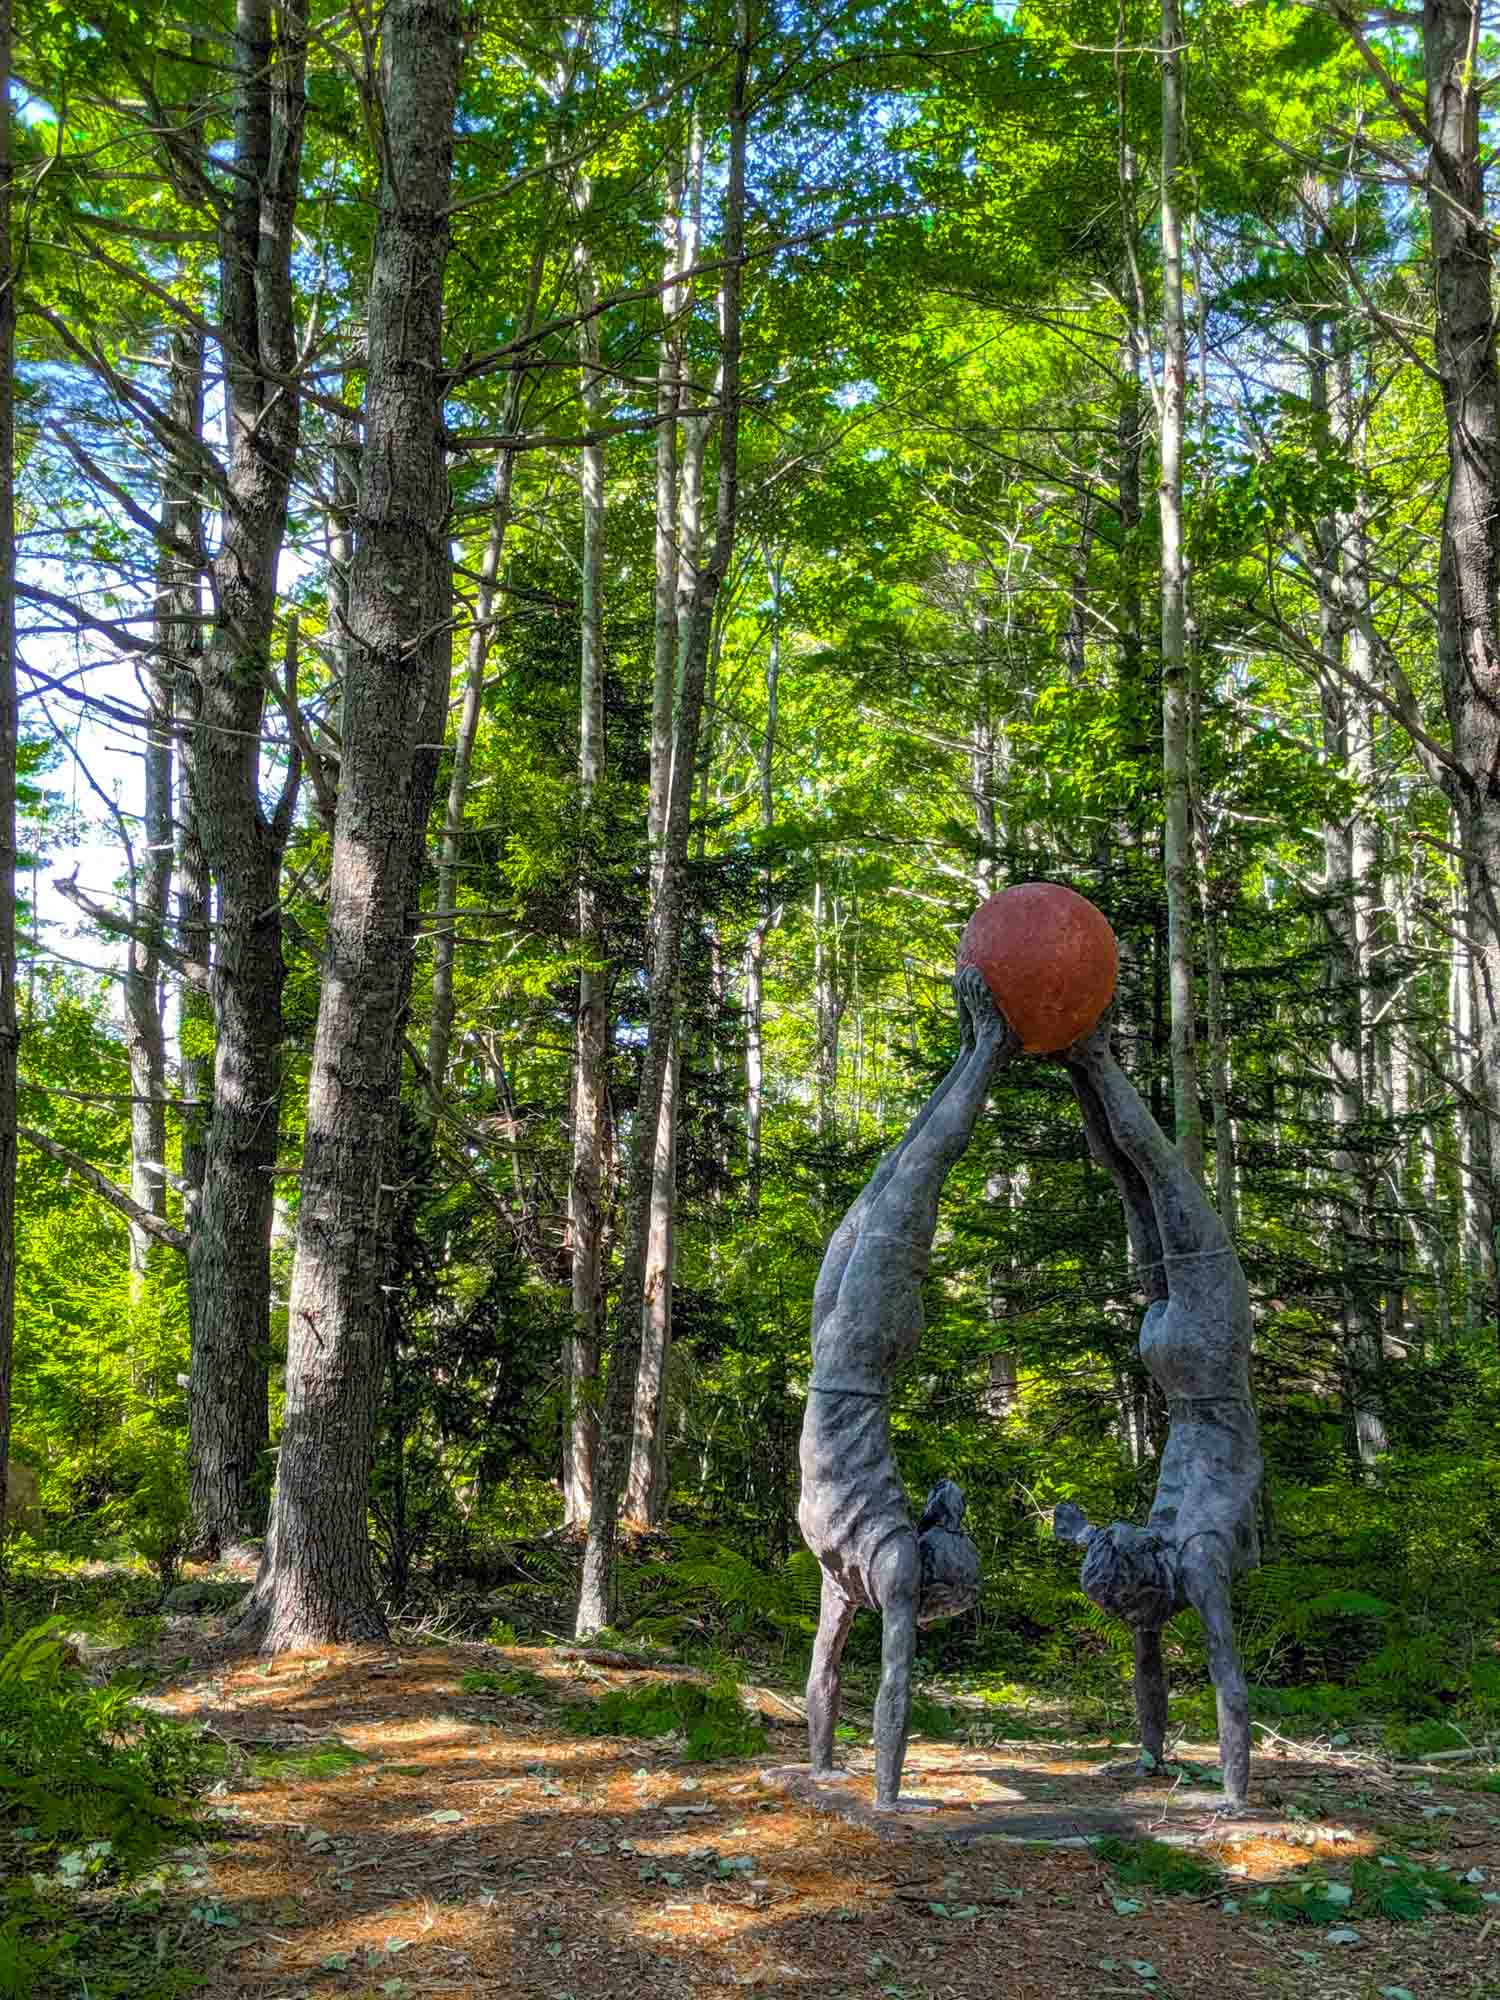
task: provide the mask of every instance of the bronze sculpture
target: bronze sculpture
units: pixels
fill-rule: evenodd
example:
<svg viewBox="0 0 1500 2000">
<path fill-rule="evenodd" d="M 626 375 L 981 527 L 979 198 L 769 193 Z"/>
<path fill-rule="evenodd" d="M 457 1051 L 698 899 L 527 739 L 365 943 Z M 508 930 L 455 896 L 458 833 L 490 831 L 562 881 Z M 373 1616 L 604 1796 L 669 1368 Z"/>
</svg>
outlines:
<svg viewBox="0 0 1500 2000">
<path fill-rule="evenodd" d="M 898 1795 L 907 1739 L 916 1627 L 966 1610 L 979 1595 L 979 1552 L 962 1530 L 963 1498 L 953 1481 L 938 1482 L 915 1528 L 890 1445 L 889 1402 L 893 1378 L 918 1345 L 923 1322 L 920 1287 L 927 1271 L 942 1184 L 969 1142 L 997 1063 L 1018 1053 L 1021 1043 L 994 1005 L 980 971 L 968 967 L 957 978 L 962 1044 L 958 1059 L 894 1150 L 886 1156 L 828 1243 L 814 1295 L 811 1379 L 802 1435 L 799 1525 L 823 1572 L 820 1619 L 806 1693 L 812 1775 L 832 1776 L 843 1648 L 857 1608 L 879 1610 L 883 1623 L 881 1682 L 875 1710 L 876 1805 L 886 1811 L 915 1809 Z"/>
<path fill-rule="evenodd" d="M 1055 1509 L 1054 1533 L 1085 1548 L 1082 1587 L 1098 1606 L 1124 1619 L 1134 1634 L 1134 1690 L 1145 1768 L 1156 1768 L 1162 1757 L 1167 1715 L 1167 1687 L 1161 1648 L 1161 1630 L 1175 1613 L 1191 1606 L 1202 1618 L 1216 1700 L 1226 1808 L 1239 1809 L 1246 1803 L 1250 1751 L 1248 1693 L 1231 1621 L 1231 1581 L 1259 1561 L 1258 1510 L 1263 1465 L 1249 1381 L 1250 1303 L 1243 1271 L 1222 1222 L 1175 1146 L 1168 1141 L 1111 1053 L 1107 1018 L 1065 1052 L 1092 1153 L 1115 1180 L 1148 1302 L 1140 1339 L 1141 1358 L 1167 1398 L 1170 1425 L 1153 1506 L 1143 1529 L 1124 1523 L 1094 1528 L 1071 1502 Z"/>
</svg>

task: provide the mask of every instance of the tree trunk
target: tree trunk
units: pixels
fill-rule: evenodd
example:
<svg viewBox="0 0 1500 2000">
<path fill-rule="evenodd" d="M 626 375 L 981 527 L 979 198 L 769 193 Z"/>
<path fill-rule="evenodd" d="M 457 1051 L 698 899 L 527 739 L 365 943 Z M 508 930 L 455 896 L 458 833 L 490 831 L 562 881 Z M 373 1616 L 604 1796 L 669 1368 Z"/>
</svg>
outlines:
<svg viewBox="0 0 1500 2000">
<path fill-rule="evenodd" d="M 568 1204 L 572 1329 L 563 1347 L 563 1375 L 567 1396 L 563 1444 L 563 1492 L 566 1524 L 581 1530 L 588 1521 L 597 1449 L 597 1389 L 604 1306 L 603 1265 L 604 1182 L 602 1154 L 610 1040 L 608 1014 L 609 975 L 592 818 L 605 752 L 603 570 L 605 545 L 606 469 L 603 445 L 585 444 L 580 461 L 582 532 L 580 605 L 579 850 L 576 913 L 580 957 L 574 1043 L 572 1170 Z M 575 260 L 579 286 L 581 387 L 586 429 L 596 431 L 605 417 L 594 277 L 589 254 L 580 246 Z"/>
<path fill-rule="evenodd" d="M 657 557 L 655 649 L 649 819 L 653 896 L 650 931 L 659 923 L 667 821 L 674 760 L 681 753 L 680 660 L 682 637 L 692 617 L 702 552 L 704 466 L 712 412 L 690 403 L 678 329 L 669 323 L 659 375 L 659 412 L 667 401 L 684 429 L 681 449 L 659 436 Z M 641 1305 L 642 1327 L 633 1410 L 631 1453 L 622 1503 L 627 1518 L 654 1526 L 665 1500 L 665 1385 L 671 1346 L 676 1242 L 675 1221 L 678 1100 L 681 1071 L 680 1036 L 675 1028 L 662 1084 L 653 1167 Z M 673 187 L 679 206 L 675 269 L 684 270 L 696 262 L 701 234 L 702 141 L 696 119 L 685 174 Z M 669 312 L 684 311 L 692 295 L 687 285 L 676 285 L 668 291 Z M 676 467 L 676 490 L 670 500 L 665 493 L 669 457 Z M 663 395 L 669 364 L 676 371 L 670 398 Z M 663 536 L 663 514 L 672 533 Z"/>
<path fill-rule="evenodd" d="M 1475 0 L 1426 0 L 1423 13 L 1427 129 L 1431 136 L 1427 179 L 1436 300 L 1434 356 L 1442 389 L 1447 432 L 1449 483 L 1442 524 L 1438 578 L 1438 662 L 1454 755 L 1463 773 L 1448 776 L 1463 854 L 1463 928 L 1471 961 L 1477 1133 L 1470 1149 L 1475 1232 L 1484 1239 L 1490 1279 L 1497 1273 L 1492 1244 L 1496 1217 L 1492 1129 L 1500 1083 L 1500 609 L 1500 378 L 1495 345 L 1492 244 L 1486 217 L 1478 48 L 1482 20 Z M 1494 1301 L 1486 1299 L 1482 1317 L 1494 1317 Z"/>
<path fill-rule="evenodd" d="M 455 111 L 464 30 L 455 0 L 393 0 L 384 17 L 380 79 L 385 142 L 369 299 L 367 388 L 350 618 L 343 757 L 332 857 L 323 982 L 312 1059 L 289 1336 L 286 1413 L 271 1523 L 259 1579 L 236 1633 L 270 1651 L 383 1637 L 368 1545 L 367 1512 L 374 1424 L 386 1345 L 382 1217 L 399 1107 L 401 1031 L 410 985 L 416 891 L 447 705 L 450 664 L 451 564 L 447 539 L 449 496 L 443 445 L 442 317 Z"/>
<path fill-rule="evenodd" d="M 680 689 L 676 743 L 667 804 L 656 920 L 651 941 L 647 1040 L 631 1142 L 626 1254 L 617 1311 L 577 1621 L 579 1635 L 588 1635 L 607 1623 L 612 1595 L 617 1514 L 628 1462 L 639 1354 L 651 1192 L 662 1093 L 677 1024 L 681 938 L 684 925 L 689 826 L 714 608 L 732 557 L 738 515 L 738 448 L 749 43 L 746 0 L 738 0 L 724 227 L 720 458 L 714 543 L 708 561 L 697 570 L 694 592 L 680 646 Z"/>
<path fill-rule="evenodd" d="M 746 1060 L 746 1140 L 748 1197 L 752 1211 L 759 1209 L 764 1101 L 764 954 L 774 919 L 771 871 L 760 870 L 758 919 L 747 943 L 745 982 Z M 766 834 L 774 824 L 773 778 L 781 673 L 783 558 L 767 552 L 766 565 L 771 591 L 771 619 L 766 677 L 766 722 L 759 759 L 760 828 Z"/>
<path fill-rule="evenodd" d="M 16 993 L 16 915 L 18 707 L 15 656 L 14 453 L 14 357 L 17 277 L 12 248 L 12 153 L 10 123 L 12 20 L 10 0 L 0 0 L 0 255 L 4 262 L 4 280 L 0 287 L 0 1546 L 3 1550 L 10 1432 L 15 1280 L 15 1222 L 19 1032 Z"/>
<path fill-rule="evenodd" d="M 296 752 L 279 805 L 271 817 L 262 810 L 260 735 L 271 675 L 277 573 L 300 426 L 291 261 L 304 112 L 305 20 L 295 5 L 273 10 L 270 0 L 237 0 L 234 39 L 235 117 L 232 193 L 225 207 L 220 258 L 228 441 L 223 534 L 212 568 L 216 619 L 202 665 L 191 775 L 197 832 L 218 894 L 212 993 L 216 1035 L 212 1109 L 207 1132 L 202 1193 L 188 1254 L 192 1352 L 189 1404 L 192 1507 L 197 1544 L 205 1555 L 260 1528 L 267 1490 L 270 1245 L 280 1092 L 281 995 L 284 978 L 279 907 L 281 861 L 296 799 Z"/>
<path fill-rule="evenodd" d="M 1177 0 L 1163 0 L 1161 21 L 1162 107 L 1160 218 L 1164 329 L 1159 488 L 1162 579 L 1163 770 L 1165 801 L 1164 858 L 1167 897 L 1171 1059 L 1176 1137 L 1186 1163 L 1201 1182 L 1204 1172 L 1204 1139 L 1198 1080 L 1193 959 L 1193 891 L 1195 874 L 1191 818 L 1192 725 L 1194 708 L 1186 627 L 1186 563 L 1183 539 L 1181 468 L 1185 421 L 1186 348 L 1178 178 L 1182 119 L 1182 31 Z"/>
</svg>

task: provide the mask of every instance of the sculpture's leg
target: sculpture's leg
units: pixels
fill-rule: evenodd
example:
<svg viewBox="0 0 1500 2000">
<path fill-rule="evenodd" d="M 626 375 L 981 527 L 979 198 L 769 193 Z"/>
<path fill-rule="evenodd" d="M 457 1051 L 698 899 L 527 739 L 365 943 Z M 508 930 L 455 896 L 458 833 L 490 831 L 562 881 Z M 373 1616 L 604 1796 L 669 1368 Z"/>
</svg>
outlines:
<svg viewBox="0 0 1500 2000">
<path fill-rule="evenodd" d="M 1250 1726 L 1248 1689 L 1233 1632 L 1227 1564 L 1199 1543 L 1187 1555 L 1180 1574 L 1187 1601 L 1200 1613 L 1207 1643 L 1209 1671 L 1216 1693 L 1220 1764 L 1223 1771 L 1226 1808 L 1241 1810 L 1247 1801 L 1250 1757 Z"/>
<path fill-rule="evenodd" d="M 1166 1274 L 1161 1263 L 1162 1247 L 1150 1193 L 1142 1176 L 1115 1144 L 1103 1106 L 1086 1071 L 1073 1066 L 1070 1075 L 1082 1115 L 1089 1148 L 1096 1162 L 1108 1171 L 1115 1183 L 1124 1213 L 1131 1246 L 1148 1301 L 1167 1298 Z"/>
<path fill-rule="evenodd" d="M 1222 1222 L 1177 1149 L 1166 1137 L 1114 1057 L 1109 1045 L 1107 1027 L 1102 1026 L 1070 1047 L 1066 1057 L 1071 1069 L 1082 1073 L 1093 1093 L 1110 1140 L 1139 1175 L 1150 1199 L 1163 1253 L 1169 1256 L 1194 1254 L 1229 1244 Z"/>
<path fill-rule="evenodd" d="M 881 1681 L 875 1707 L 876 1809 L 893 1812 L 928 1809 L 920 1801 L 900 1799 L 900 1786 L 908 1735 L 911 1700 L 911 1676 L 916 1646 L 919 1564 L 915 1535 L 893 1538 L 878 1555 L 871 1580 L 879 1598 L 883 1620 Z"/>
<path fill-rule="evenodd" d="M 1148 1754 L 1154 1767 L 1163 1761 L 1168 1709 L 1168 1692 L 1159 1627 L 1136 1627 L 1134 1631 L 1134 1694 L 1142 1752 Z"/>
<path fill-rule="evenodd" d="M 837 1301 L 840 1284 L 869 1209 L 900 1166 L 909 1147 L 926 1126 L 963 1073 L 974 1050 L 975 1036 L 973 1013 L 961 993 L 959 1000 L 961 1051 L 944 1079 L 923 1105 L 898 1144 L 883 1157 L 829 1240 L 815 1287 L 811 1326 L 814 1336 Z"/>
<path fill-rule="evenodd" d="M 819 1626 L 814 1645 L 806 1694 L 810 1760 L 813 1777 L 823 1778 L 834 1774 L 833 1749 L 840 1708 L 841 1684 L 841 1657 L 856 1608 L 827 1573 L 823 1576 Z"/>
<path fill-rule="evenodd" d="M 981 974 L 973 967 L 961 971 L 957 982 L 961 1001 L 973 1021 L 974 1044 L 927 1115 L 904 1144 L 897 1168 L 875 1191 L 861 1221 L 861 1234 L 910 1240 L 918 1255 L 912 1277 L 920 1282 L 936 1225 L 938 1201 L 948 1172 L 967 1147 L 987 1096 L 996 1063 L 1019 1052 L 1020 1041 L 993 1004 Z"/>
</svg>

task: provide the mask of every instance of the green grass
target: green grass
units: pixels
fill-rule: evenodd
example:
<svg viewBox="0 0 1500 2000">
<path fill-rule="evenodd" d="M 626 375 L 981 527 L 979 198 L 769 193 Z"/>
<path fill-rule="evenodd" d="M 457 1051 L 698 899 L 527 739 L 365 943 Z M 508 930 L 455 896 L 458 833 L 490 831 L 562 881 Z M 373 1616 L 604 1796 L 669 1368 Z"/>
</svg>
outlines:
<svg viewBox="0 0 1500 2000">
<path fill-rule="evenodd" d="M 1093 1853 L 1106 1864 L 1118 1884 L 1131 1887 L 1148 1887 L 1159 1895 L 1200 1896 L 1215 1893 L 1222 1885 L 1221 1870 L 1165 1843 L 1148 1838 L 1132 1839 L 1109 1836 L 1093 1843 Z"/>
<path fill-rule="evenodd" d="M 566 1726 L 577 1734 L 645 1738 L 680 1735 L 686 1738 L 684 1755 L 695 1761 L 746 1756 L 765 1750 L 767 1738 L 763 1722 L 744 1708 L 734 1687 L 725 1685 L 706 1687 L 692 1681 L 652 1682 L 638 1688 L 615 1689 L 596 1701 L 571 1707 L 565 1712 Z"/>
<path fill-rule="evenodd" d="M 467 1694 L 480 1694 L 550 1698 L 553 1691 L 546 1678 L 526 1669 L 496 1671 L 477 1670 L 465 1674 L 460 1681 L 461 1691 Z"/>
<path fill-rule="evenodd" d="M 250 1762 L 253 1775 L 261 1780 L 274 1781 L 290 1778 L 319 1780 L 337 1777 L 373 1760 L 365 1754 L 338 1742 L 321 1742 L 284 1749 L 256 1749 L 251 1751 Z"/>
</svg>

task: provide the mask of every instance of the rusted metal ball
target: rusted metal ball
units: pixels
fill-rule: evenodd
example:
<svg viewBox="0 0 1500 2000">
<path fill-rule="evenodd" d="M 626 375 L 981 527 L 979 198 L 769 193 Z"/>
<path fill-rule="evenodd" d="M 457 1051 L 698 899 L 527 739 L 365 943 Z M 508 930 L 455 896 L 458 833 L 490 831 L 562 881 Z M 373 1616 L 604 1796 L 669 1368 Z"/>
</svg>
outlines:
<svg viewBox="0 0 1500 2000">
<path fill-rule="evenodd" d="M 962 931 L 957 966 L 976 965 L 982 972 L 993 998 L 1030 1053 L 1059 1052 L 1096 1024 L 1114 994 L 1118 965 L 1117 941 L 1107 918 L 1085 898 L 1059 883 L 1023 883 L 1000 891 L 983 902 Z"/>
</svg>

